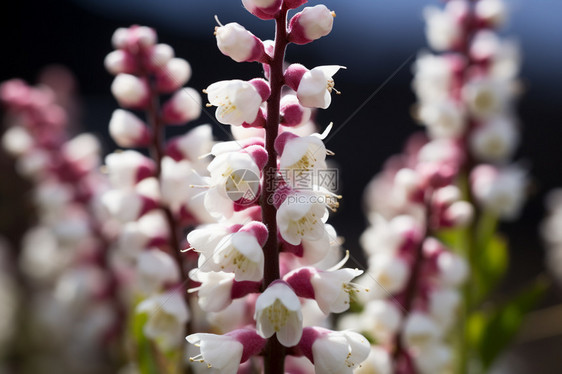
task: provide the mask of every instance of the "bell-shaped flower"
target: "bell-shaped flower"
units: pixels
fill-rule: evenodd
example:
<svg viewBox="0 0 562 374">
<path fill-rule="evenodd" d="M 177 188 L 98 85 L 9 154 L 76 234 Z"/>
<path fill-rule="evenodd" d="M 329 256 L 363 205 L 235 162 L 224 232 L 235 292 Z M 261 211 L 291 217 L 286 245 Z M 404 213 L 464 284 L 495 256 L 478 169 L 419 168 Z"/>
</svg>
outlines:
<svg viewBox="0 0 562 374">
<path fill-rule="evenodd" d="M 310 186 L 303 186 L 310 188 L 313 184 L 319 184 L 314 179 L 315 175 L 312 171 L 320 170 L 326 168 L 325 157 L 326 159 L 326 148 L 321 138 L 315 135 L 300 137 L 289 132 L 284 132 L 276 139 L 275 146 L 276 150 L 280 156 L 279 166 L 283 176 L 287 178 L 286 182 L 295 188 L 298 188 L 297 181 L 303 177 L 308 177 Z"/>
<path fill-rule="evenodd" d="M 301 65 L 294 64 L 288 67 L 285 73 L 286 83 L 297 92 L 297 96 L 302 106 L 312 108 L 320 108 L 324 109 L 328 108 L 331 102 L 331 93 L 334 89 L 334 81 L 332 77 L 341 69 L 346 67 L 334 65 L 317 67 L 310 70 Z"/>
<path fill-rule="evenodd" d="M 325 226 L 324 223 L 327 219 L 328 214 L 325 201 L 322 196 L 306 191 L 290 193 L 281 204 L 277 212 L 277 223 L 279 232 L 282 238 L 291 245 L 299 245 L 303 239 L 312 240 L 320 240 L 324 235 Z"/>
<path fill-rule="evenodd" d="M 302 314 L 300 301 L 295 293 L 289 285 L 282 281 L 275 281 L 257 298 L 254 317 L 258 334 L 264 338 L 269 338 L 275 334 L 279 342 L 286 347 L 291 347 L 296 345 L 301 339 L 303 330 L 302 325 Z"/>
<path fill-rule="evenodd" d="M 222 374 L 237 374 L 240 364 L 245 362 L 251 357 L 259 353 L 265 346 L 267 341 L 261 337 L 253 329 L 240 329 L 228 333 L 224 335 L 219 335 L 203 333 L 192 334 L 186 337 L 186 340 L 200 349 L 200 354 L 190 358 L 190 361 L 206 364 L 207 368 L 217 370 Z"/>
<path fill-rule="evenodd" d="M 512 166 L 499 169 L 488 165 L 482 165 L 474 169 L 471 175 L 471 182 L 474 195 L 478 204 L 483 207 L 505 219 L 513 219 L 517 217 L 521 209 L 526 196 L 527 180 L 526 171 L 517 166 Z"/>
<path fill-rule="evenodd" d="M 209 86 L 205 91 L 212 106 L 217 106 L 216 115 L 217 120 L 222 123 L 237 126 L 241 125 L 245 123 L 250 124 L 256 120 L 261 104 L 268 98 L 270 93 L 268 85 L 261 80 L 256 79 L 249 82 L 240 80 L 220 81 Z"/>
<path fill-rule="evenodd" d="M 105 167 L 112 187 L 122 189 L 131 189 L 139 182 L 145 178 L 153 176 L 155 171 L 155 166 L 154 161 L 138 152 L 133 150 L 127 150 L 120 152 L 114 152 L 105 157 Z"/>
<path fill-rule="evenodd" d="M 483 120 L 488 119 L 500 115 L 505 111 L 514 94 L 513 88 L 510 85 L 509 81 L 478 77 L 470 80 L 466 83 L 462 89 L 462 96 L 471 114 L 478 119 Z"/>
<path fill-rule="evenodd" d="M 143 249 L 154 246 L 159 246 L 168 242 L 169 232 L 169 226 L 166 218 L 163 212 L 155 209 L 142 216 L 138 220 L 129 222 L 122 226 L 117 239 L 118 246 L 121 253 L 129 256 L 135 259 Z"/>
<path fill-rule="evenodd" d="M 308 298 L 315 299 L 322 312 L 326 314 L 343 312 L 349 308 L 351 300 L 360 289 L 357 285 L 350 281 L 363 273 L 363 271 L 356 269 L 337 269 L 325 271 L 319 271 L 312 267 L 305 267 L 291 271 L 282 278 L 291 286 L 298 296 Z"/>
<path fill-rule="evenodd" d="M 218 312 L 223 310 L 229 306 L 234 299 L 240 298 L 252 293 L 259 292 L 261 286 L 261 282 L 249 282 L 251 281 L 236 282 L 234 273 L 218 272 L 203 272 L 198 269 L 192 269 L 189 274 L 190 278 L 195 281 L 202 284 L 195 288 L 189 289 L 188 292 L 198 292 L 198 302 L 201 309 L 207 312 Z"/>
<path fill-rule="evenodd" d="M 280 105 L 281 118 L 280 123 L 282 126 L 291 127 L 298 127 L 308 123 L 311 117 L 311 109 L 302 106 L 299 101 L 295 94 L 287 94 L 282 97 Z"/>
<path fill-rule="evenodd" d="M 473 131 L 470 136 L 470 148 L 475 157 L 480 161 L 496 163 L 502 162 L 508 159 L 512 156 L 519 141 L 519 133 L 513 120 L 504 116 L 500 116 L 493 119 L 482 124 Z"/>
<path fill-rule="evenodd" d="M 373 285 L 369 288 L 377 295 L 384 295 L 390 293 L 392 294 L 401 291 L 405 286 L 410 274 L 410 269 L 405 260 L 397 256 L 382 253 L 369 259 L 369 271 L 367 275 L 362 277 L 368 282 L 372 281 Z"/>
<path fill-rule="evenodd" d="M 236 281 L 260 281 L 263 277 L 264 258 L 262 246 L 265 242 L 268 234 L 265 225 L 259 222 L 255 221 L 242 226 L 234 232 L 215 236 L 212 241 L 214 245 L 208 245 L 211 243 L 205 243 L 198 246 L 198 237 L 203 239 L 204 233 L 192 234 L 193 232 L 188 235 L 188 240 L 193 248 L 200 253 L 199 260 L 199 269 L 205 272 L 216 271 L 234 272 Z M 196 229 L 194 232 L 201 231 Z M 213 232 L 209 235 L 214 236 Z"/>
<path fill-rule="evenodd" d="M 445 9 L 442 9 L 433 6 L 425 8 L 424 15 L 426 23 L 426 35 L 429 45 L 434 49 L 438 51 L 444 51 L 455 48 L 461 40 L 463 31 L 461 21 L 454 11 L 455 6 L 446 6 Z M 460 2 L 456 0 L 453 2 L 460 3 Z"/>
<path fill-rule="evenodd" d="M 155 341 L 164 350 L 174 349 L 180 345 L 183 338 L 184 327 L 189 318 L 189 312 L 181 291 L 172 290 L 162 294 L 155 295 L 141 302 L 136 308 L 136 313 L 148 313 L 148 319 L 143 328 L 145 336 Z"/>
<path fill-rule="evenodd" d="M 329 10 L 325 5 L 321 4 L 312 7 L 306 7 L 300 12 L 296 14 L 291 18 L 289 26 L 289 40 L 296 44 L 305 44 L 311 42 L 329 34 L 331 32 L 333 25 L 334 12 Z"/>
<path fill-rule="evenodd" d="M 145 294 L 150 294 L 158 290 L 167 283 L 174 283 L 180 280 L 180 275 L 179 269 L 174 259 L 169 254 L 157 249 L 151 249 L 140 254 L 138 258 L 137 269 L 137 273 L 139 285 L 139 289 Z"/>
<path fill-rule="evenodd" d="M 414 311 L 408 315 L 404 323 L 402 338 L 404 343 L 409 349 L 422 347 L 437 342 L 442 336 L 444 331 L 440 325 L 435 322 L 431 316 L 425 313 L 417 311 Z"/>
<path fill-rule="evenodd" d="M 377 299 L 369 301 L 366 305 L 363 313 L 366 318 L 363 318 L 364 324 L 363 329 L 371 334 L 376 340 L 381 345 L 388 343 L 393 339 L 401 326 L 402 322 L 402 312 L 396 304 L 394 300 Z"/>
<path fill-rule="evenodd" d="M 438 343 L 425 345 L 416 350 L 413 359 L 416 368 L 420 374 L 432 374 L 437 373 L 450 372 L 453 370 L 454 360 L 454 355 L 450 347 L 444 344 Z"/>
<path fill-rule="evenodd" d="M 314 364 L 315 374 L 329 374 L 333 373 L 344 374 L 351 374 L 360 367 L 361 363 L 367 359 L 371 350 L 369 341 L 364 337 L 356 332 L 348 331 L 332 331 L 321 328 L 306 327 L 304 330 L 302 339 L 298 347 L 303 354 Z"/>
<path fill-rule="evenodd" d="M 220 51 L 225 55 L 230 57 L 237 62 L 244 62 L 261 61 L 263 62 L 266 55 L 265 52 L 263 42 L 250 32 L 238 23 L 230 23 L 215 28 L 215 34 L 217 41 L 217 45 Z"/>
<path fill-rule="evenodd" d="M 426 104 L 421 106 L 419 113 L 420 118 L 427 127 L 431 137 L 434 138 L 457 138 L 463 135 L 466 125 L 465 113 L 461 106 L 451 100 L 445 100 Z"/>
</svg>

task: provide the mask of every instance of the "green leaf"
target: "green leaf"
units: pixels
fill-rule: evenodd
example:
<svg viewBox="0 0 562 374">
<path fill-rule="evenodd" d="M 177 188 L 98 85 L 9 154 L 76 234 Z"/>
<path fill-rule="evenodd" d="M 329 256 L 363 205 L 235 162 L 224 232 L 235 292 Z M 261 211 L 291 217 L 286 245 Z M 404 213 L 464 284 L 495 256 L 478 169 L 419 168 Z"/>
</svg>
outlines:
<svg viewBox="0 0 562 374">
<path fill-rule="evenodd" d="M 548 281 L 541 277 L 525 288 L 508 301 L 484 314 L 477 312 L 469 319 L 474 321 L 470 327 L 467 338 L 471 338 L 471 342 L 475 343 L 478 349 L 479 356 L 484 368 L 488 368 L 513 339 L 516 335 L 519 328 L 526 314 L 534 308 L 544 295 L 548 287 Z"/>
</svg>

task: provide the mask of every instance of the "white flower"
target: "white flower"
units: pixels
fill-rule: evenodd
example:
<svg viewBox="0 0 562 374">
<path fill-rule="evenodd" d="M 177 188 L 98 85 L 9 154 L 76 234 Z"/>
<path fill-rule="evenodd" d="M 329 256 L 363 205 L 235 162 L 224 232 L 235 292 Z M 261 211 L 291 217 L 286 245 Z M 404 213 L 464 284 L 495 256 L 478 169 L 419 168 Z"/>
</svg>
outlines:
<svg viewBox="0 0 562 374">
<path fill-rule="evenodd" d="M 268 338 L 275 334 L 279 342 L 286 347 L 290 347 L 294 346 L 300 341 L 302 334 L 302 318 L 301 305 L 299 300 L 292 289 L 285 283 L 280 281 L 270 285 L 257 299 L 254 317 L 258 334 L 264 338 Z"/>
<path fill-rule="evenodd" d="M 505 21 L 507 17 L 507 11 L 505 2 L 502 0 L 480 0 L 475 5 L 475 10 L 476 16 L 480 19 L 485 21 L 492 26 L 496 27 L 502 25 Z"/>
<path fill-rule="evenodd" d="M 138 152 L 133 150 L 124 150 L 126 151 L 112 153 L 106 156 L 105 161 L 106 168 L 110 183 L 115 188 L 129 189 L 134 187 L 140 179 L 141 177 L 150 175 L 154 168 L 154 163 L 145 156 Z"/>
<path fill-rule="evenodd" d="M 159 87 L 162 91 L 171 92 L 178 89 L 187 83 L 187 81 L 191 78 L 192 72 L 191 66 L 185 59 L 179 58 L 171 58 L 166 64 L 164 68 L 160 70 L 162 76 L 160 76 Z"/>
<path fill-rule="evenodd" d="M 354 373 L 359 374 L 393 374 L 393 364 L 391 356 L 388 351 L 383 348 L 376 346 L 372 346 L 370 354 L 367 358 Z"/>
<path fill-rule="evenodd" d="M 318 337 L 312 345 L 312 353 L 314 358 L 315 370 L 315 374 L 330 374 L 334 373 L 343 374 L 352 374 L 369 355 L 371 349 L 368 340 L 361 335 L 351 331 L 343 331 L 341 332 L 331 332 L 322 336 Z"/>
<path fill-rule="evenodd" d="M 228 234 L 224 235 L 219 239 L 220 232 L 216 237 L 214 233 L 207 234 L 214 239 L 212 243 L 217 245 L 210 245 L 210 243 L 198 244 L 198 239 L 207 235 L 200 233 L 204 235 L 189 233 L 188 240 L 195 250 L 200 253 L 199 262 L 199 269 L 204 272 L 213 271 L 217 271 L 234 272 L 236 281 L 260 281 L 263 277 L 264 256 L 262 248 L 254 233 L 241 230 L 232 234 Z M 194 232 L 201 231 L 196 229 Z"/>
<path fill-rule="evenodd" d="M 399 249 L 406 241 L 408 233 L 417 229 L 417 224 L 411 215 L 403 215 L 397 216 L 388 221 L 382 216 L 375 213 L 369 217 L 372 225 L 363 233 L 360 239 L 361 246 L 369 255 L 374 256 L 380 253 L 396 254 Z"/>
<path fill-rule="evenodd" d="M 187 336 L 186 340 L 190 343 L 200 348 L 200 354 L 189 359 L 193 362 L 206 363 L 209 369 L 215 369 L 222 374 L 237 374 L 244 348 L 243 344 L 230 335 L 219 335 L 202 333 L 198 333 Z"/>
<path fill-rule="evenodd" d="M 410 274 L 410 269 L 406 263 L 401 258 L 391 255 L 381 253 L 372 257 L 369 261 L 369 270 L 366 280 L 372 279 L 374 282 L 372 289 L 377 294 L 395 293 L 402 290 L 405 286 Z"/>
<path fill-rule="evenodd" d="M 515 150 L 519 140 L 519 133 L 516 128 L 516 124 L 510 118 L 503 116 L 495 117 L 489 121 L 485 122 L 473 131 L 470 138 L 470 144 L 471 150 L 478 160 L 488 162 L 501 162 L 510 158 Z"/>
<path fill-rule="evenodd" d="M 13 156 L 18 157 L 22 155 L 28 151 L 33 147 L 34 141 L 32 137 L 29 133 L 24 127 L 20 126 L 12 126 L 7 129 L 4 133 L 2 139 L 2 145 L 3 149 Z"/>
<path fill-rule="evenodd" d="M 146 295 L 152 293 L 160 289 L 167 282 L 171 283 L 176 282 L 180 279 L 180 271 L 174 259 L 169 254 L 157 249 L 152 249 L 141 253 L 138 258 L 137 269 L 138 267 L 139 287 Z"/>
<path fill-rule="evenodd" d="M 122 73 L 117 75 L 111 86 L 111 92 L 122 107 L 137 107 L 142 106 L 147 102 L 149 95 L 149 91 L 146 83 L 136 76 Z"/>
<path fill-rule="evenodd" d="M 169 237 L 169 225 L 163 211 L 159 210 L 152 210 L 138 219 L 137 221 L 128 222 L 124 225 L 119 233 L 118 241 L 118 245 L 121 251 L 133 257 L 137 256 L 141 250 L 149 246 L 152 241 L 156 245 Z"/>
<path fill-rule="evenodd" d="M 423 53 L 418 56 L 414 66 L 414 71 L 415 75 L 413 85 L 415 91 L 420 101 L 433 103 L 445 100 L 449 97 L 453 76 L 451 64 L 445 57 L 427 53 Z"/>
<path fill-rule="evenodd" d="M 317 136 L 311 136 L 297 137 L 289 137 L 285 143 L 280 158 L 280 169 L 287 174 L 293 183 L 296 183 L 299 177 L 314 170 L 325 169 L 326 148 L 322 140 Z M 314 177 L 313 173 L 308 175 Z"/>
<path fill-rule="evenodd" d="M 316 240 L 311 240 L 303 239 L 301 243 L 303 248 L 303 256 L 300 260 L 303 265 L 313 265 L 316 269 L 323 270 L 329 269 L 338 263 L 341 257 L 341 244 L 334 227 L 326 223 L 323 238 Z"/>
<path fill-rule="evenodd" d="M 332 77 L 343 67 L 341 66 L 332 65 L 330 66 L 320 66 L 306 72 L 302 77 L 297 90 L 297 96 L 301 104 L 305 107 L 316 108 L 320 108 L 324 109 L 328 108 L 331 102 L 331 93 L 334 88 L 334 81 Z"/>
<path fill-rule="evenodd" d="M 418 349 L 414 355 L 414 363 L 420 374 L 430 374 L 451 372 L 453 363 L 453 353 L 450 347 L 446 346 L 443 344 L 428 344 Z"/>
<path fill-rule="evenodd" d="M 351 299 L 355 293 L 359 292 L 359 287 L 350 281 L 362 274 L 363 270 L 345 268 L 332 271 L 326 271 L 314 272 L 310 280 L 314 290 L 315 299 L 324 314 L 335 313 L 341 313 L 349 308 Z"/>
<path fill-rule="evenodd" d="M 485 171 L 489 166 L 484 166 L 474 170 L 471 176 L 474 194 L 478 203 L 482 206 L 505 219 L 514 219 L 519 213 L 522 208 L 526 194 L 527 181 L 526 172 L 517 166 L 506 167 L 502 169 Z"/>
<path fill-rule="evenodd" d="M 121 190 L 109 190 L 102 195 L 101 200 L 103 205 L 111 215 L 113 217 L 122 222 L 128 222 L 136 220 L 140 215 L 143 209 L 143 199 L 137 194 L 133 192 Z"/>
<path fill-rule="evenodd" d="M 231 294 L 233 282 L 235 277 L 235 273 L 217 272 L 203 272 L 198 269 L 192 269 L 189 274 L 190 278 L 195 281 L 200 282 L 201 286 L 189 290 L 189 292 L 198 292 L 198 302 L 201 309 L 207 312 L 218 312 L 224 309 L 231 304 L 232 300 Z"/>
<path fill-rule="evenodd" d="M 456 287 L 460 286 L 468 278 L 469 270 L 466 260 L 454 253 L 446 251 L 440 254 L 437 259 L 437 264 L 439 271 L 439 278 L 446 286 Z"/>
<path fill-rule="evenodd" d="M 160 186 L 163 200 L 168 204 L 172 211 L 177 212 L 182 206 L 187 205 L 192 198 L 200 192 L 197 188 L 190 188 L 190 186 L 200 184 L 204 179 L 193 171 L 192 165 L 189 161 L 185 160 L 177 162 L 169 157 L 162 158 L 162 164 L 160 182 Z"/>
<path fill-rule="evenodd" d="M 422 106 L 419 113 L 421 119 L 427 127 L 432 138 L 455 138 L 459 137 L 464 133 L 466 126 L 465 114 L 461 107 L 451 100 L 447 100 L 423 105 Z"/>
<path fill-rule="evenodd" d="M 303 239 L 312 240 L 320 240 L 324 235 L 324 223 L 327 218 L 327 209 L 320 196 L 306 192 L 297 192 L 288 196 L 282 203 L 277 212 L 277 222 L 279 231 L 283 239 L 289 243 L 295 245 L 300 244 Z"/>
<path fill-rule="evenodd" d="M 206 90 L 210 104 L 217 107 L 216 114 L 216 118 L 220 123 L 238 126 L 244 123 L 253 123 L 256 119 L 261 105 L 264 100 L 256 88 L 251 83 L 240 80 L 231 80 L 229 81 L 220 81 L 209 86 Z"/>
<path fill-rule="evenodd" d="M 434 49 L 438 51 L 442 51 L 450 49 L 460 40 L 462 33 L 461 25 L 458 19 L 456 19 L 455 14 L 451 11 L 451 7 L 449 6 L 442 10 L 431 5 L 424 10 L 424 16 L 426 23 L 426 35 L 429 45 Z"/>
<path fill-rule="evenodd" d="M 148 136 L 148 131 L 145 124 L 135 115 L 128 111 L 120 109 L 118 109 L 113 112 L 109 125 L 109 132 L 113 140 L 121 147 L 135 147 L 146 143 Z"/>
<path fill-rule="evenodd" d="M 488 119 L 504 112 L 513 94 L 513 93 L 508 81 L 502 80 L 497 80 L 485 78 L 477 78 L 471 80 L 466 83 L 462 90 L 462 95 L 471 113 L 478 119 Z"/>
<path fill-rule="evenodd" d="M 136 308 L 136 313 L 148 313 L 148 319 L 143 328 L 144 334 L 149 338 L 154 340 L 165 350 L 172 349 L 180 345 L 183 338 L 184 325 L 189 320 L 189 312 L 181 292 L 175 291 L 171 291 L 153 296 L 141 302 Z"/>
<path fill-rule="evenodd" d="M 210 185 L 212 186 L 205 197 L 205 205 L 212 215 L 221 216 L 228 216 L 232 214 L 232 202 L 245 201 L 251 202 L 257 198 L 260 184 L 260 171 L 256 163 L 250 154 L 241 150 L 240 152 L 229 152 L 218 154 L 208 166 L 207 168 L 210 174 Z"/>
<path fill-rule="evenodd" d="M 461 299 L 460 293 L 455 289 L 438 289 L 430 292 L 429 297 L 429 312 L 438 324 L 439 323 L 445 329 L 450 328 L 456 320 Z"/>
<path fill-rule="evenodd" d="M 419 348 L 435 342 L 442 336 L 443 332 L 442 328 L 428 315 L 421 312 L 415 311 L 410 313 L 407 317 L 404 325 L 402 338 L 405 345 L 409 348 Z"/>
<path fill-rule="evenodd" d="M 378 299 L 367 302 L 365 306 L 363 317 L 364 324 L 362 328 L 373 336 L 379 344 L 385 344 L 391 341 L 400 327 L 402 322 L 402 312 L 393 301 Z"/>
</svg>

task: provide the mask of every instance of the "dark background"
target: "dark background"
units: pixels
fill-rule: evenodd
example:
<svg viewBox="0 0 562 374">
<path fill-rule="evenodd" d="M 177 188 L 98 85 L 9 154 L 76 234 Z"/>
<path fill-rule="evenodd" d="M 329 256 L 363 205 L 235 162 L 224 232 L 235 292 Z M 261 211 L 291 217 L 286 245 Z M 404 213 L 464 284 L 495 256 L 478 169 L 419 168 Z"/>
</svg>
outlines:
<svg viewBox="0 0 562 374">
<path fill-rule="evenodd" d="M 13 1 L 2 12 L 0 25 L 1 51 L 0 81 L 19 76 L 32 84 L 43 66 L 56 63 L 66 66 L 76 75 L 82 99 L 82 129 L 97 133 L 104 139 L 107 153 L 115 147 L 107 135 L 107 125 L 112 112 L 117 106 L 109 91 L 112 78 L 103 68 L 103 58 L 111 49 L 110 38 L 116 28 L 138 23 L 157 28 L 160 41 L 172 45 L 177 56 L 187 59 L 193 67 L 193 79 L 187 84 L 199 90 L 218 80 L 239 78 L 248 79 L 261 75 L 259 64 L 237 64 L 218 52 L 213 35 L 215 13 L 223 23 L 237 21 L 262 38 L 273 38 L 273 23 L 258 20 L 244 11 L 239 0 L 145 0 L 54 0 L 50 1 Z M 346 237 L 346 247 L 361 259 L 358 238 L 366 225 L 361 203 L 363 188 L 390 155 L 399 152 L 408 134 L 419 129 L 410 117 L 410 109 L 415 100 L 410 88 L 412 62 L 417 52 L 426 47 L 422 10 L 427 3 L 440 4 L 436 1 L 404 0 L 332 0 L 323 2 L 337 13 L 333 34 L 307 46 L 290 46 L 287 60 L 301 63 L 310 68 L 318 65 L 339 64 L 349 68 L 336 74 L 336 86 L 343 94 L 334 98 L 331 108 L 318 114 L 318 122 L 322 127 L 333 120 L 337 134 L 326 146 L 337 154 L 334 159 L 339 166 L 343 198 L 340 211 L 330 219 L 340 235 Z M 562 184 L 562 94 L 562 0 L 521 0 L 512 2 L 512 20 L 502 32 L 519 40 L 524 54 L 524 65 L 521 75 L 526 91 L 520 102 L 519 111 L 523 124 L 523 142 L 517 158 L 529 163 L 534 180 L 532 194 L 520 220 L 501 227 L 510 237 L 512 260 L 510 272 L 502 287 L 505 292 L 514 290 L 544 270 L 544 249 L 539 238 L 538 227 L 544 215 L 543 201 L 546 192 Z M 561 338 L 551 337 L 519 344 L 513 356 L 523 360 L 507 370 L 511 373 L 559 373 L 562 360 L 556 353 L 562 350 Z M 543 306 L 560 303 L 560 289 L 553 289 Z M 212 110 L 209 117 L 204 113 L 200 120 L 188 126 L 212 121 Z M 380 91 L 359 111 L 351 116 L 376 90 Z M 217 137 L 224 138 L 224 130 L 215 125 L 214 132 Z M 19 231 L 14 222 L 7 222 L 8 230 Z M 170 134 L 181 130 L 173 128 Z"/>
</svg>

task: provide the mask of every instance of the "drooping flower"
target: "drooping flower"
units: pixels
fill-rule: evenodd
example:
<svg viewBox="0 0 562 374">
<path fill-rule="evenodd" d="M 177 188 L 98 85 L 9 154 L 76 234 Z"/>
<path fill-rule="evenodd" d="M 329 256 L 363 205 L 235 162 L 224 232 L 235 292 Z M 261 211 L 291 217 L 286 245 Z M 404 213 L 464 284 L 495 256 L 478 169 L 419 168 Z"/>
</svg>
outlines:
<svg viewBox="0 0 562 374">
<path fill-rule="evenodd" d="M 283 281 L 275 281 L 257 298 L 254 318 L 256 321 L 256 327 L 259 335 L 265 338 L 269 338 L 275 334 L 279 342 L 286 347 L 290 347 L 294 346 L 300 341 L 303 331 L 301 305 L 299 300 L 292 288 Z"/>
<path fill-rule="evenodd" d="M 217 82 L 211 85 L 205 90 L 208 95 L 210 105 L 217 106 L 216 115 L 217 120 L 222 123 L 237 126 L 244 124 L 244 123 L 251 124 L 256 120 L 261 104 L 269 97 L 269 92 L 265 89 L 265 85 L 259 85 L 240 80 L 230 80 Z"/>
</svg>

